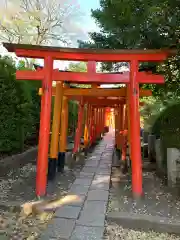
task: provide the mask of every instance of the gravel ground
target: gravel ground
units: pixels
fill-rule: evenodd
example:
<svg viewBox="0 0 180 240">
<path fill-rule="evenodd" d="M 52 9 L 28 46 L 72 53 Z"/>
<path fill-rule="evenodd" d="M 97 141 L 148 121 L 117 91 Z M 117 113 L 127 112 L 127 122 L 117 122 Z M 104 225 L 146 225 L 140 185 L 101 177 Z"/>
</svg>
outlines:
<svg viewBox="0 0 180 240">
<path fill-rule="evenodd" d="M 170 219 L 175 219 L 180 222 L 180 197 L 170 192 L 161 180 L 156 176 L 155 172 L 143 172 L 143 180 L 144 198 L 139 202 L 134 202 L 132 198 L 131 191 L 131 182 L 128 176 L 123 176 L 117 169 L 113 168 L 112 179 L 112 185 L 110 189 L 110 194 L 109 201 L 108 212 L 115 211 L 119 211 L 132 213 L 145 214 L 154 216 L 158 216 L 167 217 Z"/>
<path fill-rule="evenodd" d="M 20 205 L 26 202 L 32 201 L 36 199 L 35 194 L 36 161 L 33 160 L 20 168 L 18 166 L 12 170 L 9 171 L 7 175 L 2 177 L 0 173 L 0 240 L 33 240 L 38 239 L 38 237 L 41 233 L 46 227 L 47 223 L 53 216 L 53 212 L 45 213 L 38 217 L 36 216 L 31 216 L 27 218 L 22 217 L 20 213 Z M 75 180 L 75 176 L 81 169 L 83 165 L 77 165 L 73 172 L 65 168 L 65 173 L 57 176 L 54 182 L 49 184 L 47 188 L 47 199 L 56 198 L 60 198 L 64 196 L 67 192 L 71 184 Z"/>
<path fill-rule="evenodd" d="M 162 180 L 157 177 L 154 171 L 150 172 L 144 171 L 143 174 L 143 180 L 144 198 L 139 202 L 133 201 L 131 191 L 131 180 L 129 175 L 122 175 L 118 168 L 113 168 L 112 171 L 110 193 L 109 199 L 108 208 L 107 212 L 113 212 L 115 211 L 141 214 L 145 214 L 155 216 L 168 217 L 171 223 L 172 218 L 180 222 L 180 197 L 177 195 L 169 191 L 169 190 L 164 184 Z M 146 232 L 128 229 L 125 229 L 115 223 L 110 222 L 106 222 L 106 225 L 104 237 L 105 240 L 138 240 L 151 240 L 149 239 L 158 240 L 180 240 L 180 236 L 176 236 L 174 235 L 154 232 L 152 231 Z"/>
<path fill-rule="evenodd" d="M 180 240 L 180 237 L 178 236 L 168 234 L 152 232 L 148 232 L 136 231 L 128 229 L 124 229 L 116 224 L 111 222 L 107 223 L 106 222 L 106 227 L 104 236 L 104 240 Z"/>
</svg>

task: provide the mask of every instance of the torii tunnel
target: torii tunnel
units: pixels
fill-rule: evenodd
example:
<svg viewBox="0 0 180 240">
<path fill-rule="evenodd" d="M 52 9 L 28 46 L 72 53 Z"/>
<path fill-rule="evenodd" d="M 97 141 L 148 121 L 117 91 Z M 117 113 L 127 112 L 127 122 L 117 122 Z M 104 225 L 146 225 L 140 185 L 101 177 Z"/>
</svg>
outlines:
<svg viewBox="0 0 180 240">
<path fill-rule="evenodd" d="M 152 92 L 140 89 L 138 84 L 160 84 L 164 83 L 164 77 L 160 75 L 155 75 L 149 72 L 139 72 L 139 64 L 142 62 L 164 62 L 169 56 L 175 54 L 170 50 L 127 50 L 93 49 L 64 48 L 43 46 L 3 43 L 3 46 L 10 52 L 14 52 L 17 57 L 22 57 L 44 59 L 44 68 L 33 71 L 22 70 L 16 72 L 16 76 L 17 80 L 42 80 L 42 88 L 40 91 L 41 101 L 40 127 L 37 165 L 36 194 L 40 197 L 46 195 L 47 176 L 49 175 L 51 179 L 57 170 L 62 172 L 64 165 L 64 158 L 65 154 L 68 123 L 68 99 L 73 99 L 79 101 L 78 120 L 73 153 L 78 152 L 82 130 L 83 110 L 86 103 L 87 108 L 84 132 L 84 145 L 92 144 L 95 139 L 100 137 L 104 130 L 104 126 L 108 123 L 108 115 L 115 116 L 114 122 L 116 130 L 115 135 L 116 146 L 121 149 L 122 155 L 122 160 L 125 159 L 127 142 L 129 141 L 132 172 L 132 192 L 134 197 L 141 197 L 143 193 L 142 182 L 142 166 L 140 136 L 140 129 L 139 96 L 150 96 Z M 123 73 L 96 73 L 96 62 L 129 62 L 131 71 Z M 73 72 L 57 71 L 57 69 L 53 69 L 53 64 L 54 60 L 82 61 L 87 62 L 87 72 Z M 92 89 L 73 89 L 69 88 L 63 83 L 67 80 L 72 83 L 92 84 Z M 102 84 L 125 84 L 126 88 L 116 89 L 100 89 L 97 86 Z M 49 153 L 51 109 L 51 105 L 52 95 L 55 95 L 54 110 L 51 141 Z M 56 89 L 52 85 L 52 81 L 56 81 Z M 48 170 L 48 155 L 50 158 Z M 113 107 L 113 112 L 110 111 Z"/>
</svg>

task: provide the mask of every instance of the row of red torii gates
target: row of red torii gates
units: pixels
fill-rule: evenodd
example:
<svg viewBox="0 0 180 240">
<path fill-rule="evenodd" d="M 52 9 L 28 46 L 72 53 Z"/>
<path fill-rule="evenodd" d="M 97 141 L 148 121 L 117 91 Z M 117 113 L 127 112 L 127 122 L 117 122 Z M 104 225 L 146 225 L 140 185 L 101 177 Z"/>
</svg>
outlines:
<svg viewBox="0 0 180 240">
<path fill-rule="evenodd" d="M 73 99 L 79 101 L 78 120 L 73 151 L 75 155 L 79 149 L 82 130 L 83 112 L 85 103 L 87 107 L 84 135 L 84 141 L 85 147 L 94 142 L 104 131 L 105 121 L 107 113 L 107 107 L 115 109 L 115 125 L 116 131 L 115 133 L 116 145 L 122 152 L 122 160 L 126 159 L 126 152 L 127 140 L 129 141 L 132 172 L 132 190 L 134 197 L 139 197 L 143 194 L 142 183 L 142 165 L 141 154 L 140 131 L 139 97 L 144 96 L 150 96 L 151 92 L 147 90 L 143 90 L 139 89 L 139 84 L 160 84 L 164 83 L 164 77 L 160 75 L 156 75 L 149 72 L 139 72 L 139 62 L 161 62 L 167 59 L 169 56 L 175 53 L 171 50 L 108 50 L 63 48 L 3 43 L 4 47 L 10 52 L 14 52 L 18 57 L 22 57 L 44 59 L 44 68 L 33 71 L 25 70 L 16 72 L 16 78 L 19 80 L 42 80 L 42 88 L 40 89 L 41 101 L 40 127 L 37 166 L 36 193 L 38 197 L 46 195 L 47 175 L 47 170 L 50 180 L 54 177 L 56 170 L 56 165 L 58 171 L 62 171 L 64 166 L 66 147 L 68 123 L 68 99 Z M 87 72 L 62 72 L 53 68 L 53 60 L 87 61 Z M 96 62 L 130 62 L 130 72 L 120 73 L 96 73 Z M 92 89 L 76 89 L 68 88 L 63 82 L 67 81 L 75 83 L 92 84 Z M 51 143 L 50 145 L 49 166 L 48 165 L 49 144 L 51 115 L 51 100 L 53 95 L 55 96 Z M 119 89 L 99 89 L 98 84 L 126 84 L 126 87 Z M 56 81 L 56 87 L 52 87 L 52 81 Z"/>
</svg>

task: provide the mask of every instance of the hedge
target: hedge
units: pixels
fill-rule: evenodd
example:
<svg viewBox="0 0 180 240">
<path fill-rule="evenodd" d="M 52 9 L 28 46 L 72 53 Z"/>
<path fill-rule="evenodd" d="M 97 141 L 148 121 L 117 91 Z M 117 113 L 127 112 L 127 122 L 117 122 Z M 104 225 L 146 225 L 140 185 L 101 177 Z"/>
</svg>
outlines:
<svg viewBox="0 0 180 240">
<path fill-rule="evenodd" d="M 16 81 L 15 76 L 16 67 L 14 62 L 11 58 L 7 57 L 0 57 L 0 120 L 0 150 L 1 154 L 7 154 L 16 152 L 23 151 L 25 146 L 25 141 L 34 134 L 36 133 L 36 128 L 39 121 L 39 104 L 40 102 L 37 97 L 37 86 L 33 86 L 34 83 L 27 81 Z"/>
<path fill-rule="evenodd" d="M 161 138 L 161 141 L 163 153 L 163 159 L 164 167 L 166 167 L 167 161 L 167 148 L 176 148 L 180 149 L 180 103 L 176 103 L 168 106 L 164 109 L 154 123 L 154 124 L 151 131 L 153 135 L 154 133 L 156 136 Z"/>
<path fill-rule="evenodd" d="M 15 77 L 16 69 L 25 69 L 25 64 L 23 61 L 19 61 L 18 65 L 16 66 L 14 61 L 8 57 L 0 57 L 0 155 L 16 153 L 24 151 L 25 148 L 32 144 L 38 144 L 38 139 L 40 116 L 40 98 L 38 95 L 38 90 L 41 86 L 41 82 L 37 81 L 17 81 Z M 69 126 L 71 134 L 75 132 L 77 121 L 78 113 L 78 104 L 74 101 L 69 101 Z M 53 117 L 53 97 L 52 100 L 52 112 L 51 116 Z"/>
</svg>

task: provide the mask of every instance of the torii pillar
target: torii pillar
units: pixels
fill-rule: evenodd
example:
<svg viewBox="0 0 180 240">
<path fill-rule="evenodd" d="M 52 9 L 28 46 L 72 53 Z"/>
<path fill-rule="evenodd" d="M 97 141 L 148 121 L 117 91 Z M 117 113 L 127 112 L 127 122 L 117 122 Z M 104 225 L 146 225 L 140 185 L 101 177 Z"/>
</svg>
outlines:
<svg viewBox="0 0 180 240">
<path fill-rule="evenodd" d="M 140 132 L 140 124 L 139 103 L 139 86 L 137 77 L 139 62 L 136 60 L 132 60 L 130 63 L 130 73 L 129 94 L 129 99 L 130 107 L 129 111 L 130 119 L 130 123 L 131 137 L 130 139 L 132 163 L 132 190 L 134 198 L 138 198 L 142 196 L 143 191 L 142 186 L 142 164 L 141 153 Z"/>
<path fill-rule="evenodd" d="M 41 98 L 41 106 L 40 121 L 39 142 L 39 146 L 37 164 L 37 168 L 36 187 L 36 195 L 39 197 L 44 196 L 46 193 L 47 178 L 48 160 L 49 137 L 50 127 L 51 109 L 52 87 L 52 77 L 53 65 L 53 61 L 52 57 L 45 57 L 44 64 L 45 65 L 44 70 L 46 73 L 42 83 L 43 94 Z"/>
</svg>

